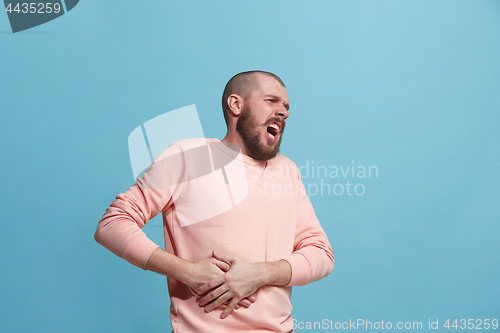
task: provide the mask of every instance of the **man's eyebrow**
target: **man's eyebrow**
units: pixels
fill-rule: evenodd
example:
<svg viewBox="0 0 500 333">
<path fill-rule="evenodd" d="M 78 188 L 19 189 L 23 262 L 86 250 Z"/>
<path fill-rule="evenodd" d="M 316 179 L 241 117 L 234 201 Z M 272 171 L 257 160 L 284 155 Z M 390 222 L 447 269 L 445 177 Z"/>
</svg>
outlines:
<svg viewBox="0 0 500 333">
<path fill-rule="evenodd" d="M 265 98 L 270 97 L 277 100 L 282 101 L 282 100 L 279 96 L 270 94 L 266 95 L 265 94 Z M 289 105 L 288 103 L 283 105 L 285 106 L 285 107 L 288 112 L 289 108 Z"/>
</svg>

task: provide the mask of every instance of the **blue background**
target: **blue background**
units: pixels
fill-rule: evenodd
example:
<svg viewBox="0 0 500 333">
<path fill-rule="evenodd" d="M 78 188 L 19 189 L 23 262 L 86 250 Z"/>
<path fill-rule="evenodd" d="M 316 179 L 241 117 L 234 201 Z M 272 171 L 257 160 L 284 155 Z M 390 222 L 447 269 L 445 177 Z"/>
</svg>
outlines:
<svg viewBox="0 0 500 333">
<path fill-rule="evenodd" d="M 500 319 L 499 208 L 500 1 L 186 1 L 108 2 L 85 0 L 64 16 L 23 33 L 12 34 L 6 13 L 0 15 L 0 133 L 2 152 L 1 166 L 2 250 L 0 323 L 4 332 L 170 332 L 169 305 L 164 276 L 138 269 L 108 252 L 92 239 L 98 221 L 117 193 L 124 192 L 133 181 L 127 146 L 127 135 L 143 122 L 170 110 L 196 103 L 206 137 L 224 138 L 225 128 L 220 105 L 222 90 L 229 77 L 244 70 L 261 69 L 279 74 L 288 87 L 291 109 L 281 151 L 299 165 L 350 166 L 378 166 L 379 176 L 366 179 L 324 179 L 330 183 L 363 183 L 367 191 L 362 196 L 334 195 L 310 196 L 317 214 L 330 239 L 337 260 L 333 274 L 316 283 L 293 289 L 294 318 L 303 322 L 327 319 L 342 322 L 361 318 L 376 322 L 421 321 L 426 329 L 429 321 L 439 319 L 440 331 L 446 319 Z M 156 243 L 164 243 L 158 219 L 144 229 Z M 305 185 L 320 182 L 317 178 L 304 178 Z"/>
</svg>

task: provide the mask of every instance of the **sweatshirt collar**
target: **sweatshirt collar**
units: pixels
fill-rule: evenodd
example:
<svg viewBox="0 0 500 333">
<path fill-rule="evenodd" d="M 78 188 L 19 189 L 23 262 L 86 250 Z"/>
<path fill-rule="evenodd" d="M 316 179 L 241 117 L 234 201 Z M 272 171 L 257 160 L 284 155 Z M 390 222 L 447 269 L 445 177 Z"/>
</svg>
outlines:
<svg viewBox="0 0 500 333">
<path fill-rule="evenodd" d="M 267 165 L 268 161 L 264 161 L 256 160 L 249 156 L 241 153 L 241 150 L 237 151 L 232 149 L 231 146 L 237 144 L 230 144 L 228 145 L 222 142 L 218 139 L 211 139 L 219 149 L 233 158 L 243 162 L 250 165 L 263 168 Z"/>
</svg>

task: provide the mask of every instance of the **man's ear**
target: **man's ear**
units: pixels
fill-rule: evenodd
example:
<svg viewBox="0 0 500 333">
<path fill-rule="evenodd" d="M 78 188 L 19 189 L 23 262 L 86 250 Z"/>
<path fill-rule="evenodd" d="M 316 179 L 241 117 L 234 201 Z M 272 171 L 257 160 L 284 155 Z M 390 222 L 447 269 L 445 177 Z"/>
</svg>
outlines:
<svg viewBox="0 0 500 333">
<path fill-rule="evenodd" d="M 236 94 L 231 94 L 228 98 L 227 102 L 229 111 L 233 116 L 238 117 L 240 116 L 243 109 L 244 103 L 244 101 L 242 97 Z"/>
</svg>

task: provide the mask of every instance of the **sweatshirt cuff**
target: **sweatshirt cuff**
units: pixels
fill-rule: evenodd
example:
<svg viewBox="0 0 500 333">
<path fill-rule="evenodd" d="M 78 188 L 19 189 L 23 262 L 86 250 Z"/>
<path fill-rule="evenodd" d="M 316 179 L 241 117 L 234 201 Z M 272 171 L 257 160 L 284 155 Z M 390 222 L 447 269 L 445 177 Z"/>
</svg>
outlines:
<svg viewBox="0 0 500 333">
<path fill-rule="evenodd" d="M 142 234 L 141 236 L 132 241 L 132 243 L 128 246 L 123 255 L 123 259 L 127 260 L 130 263 L 146 271 L 145 267 L 148 260 L 152 254 L 159 246 L 149 239 L 146 234 Z"/>
<path fill-rule="evenodd" d="M 297 252 L 288 257 L 283 259 L 289 263 L 291 267 L 292 275 L 291 279 L 285 287 L 298 286 L 306 285 L 309 281 L 311 276 L 311 267 L 309 262 L 306 257 L 301 254 Z"/>
</svg>

